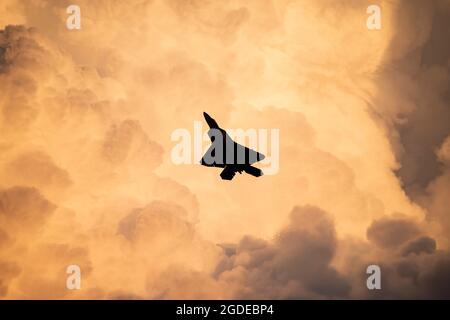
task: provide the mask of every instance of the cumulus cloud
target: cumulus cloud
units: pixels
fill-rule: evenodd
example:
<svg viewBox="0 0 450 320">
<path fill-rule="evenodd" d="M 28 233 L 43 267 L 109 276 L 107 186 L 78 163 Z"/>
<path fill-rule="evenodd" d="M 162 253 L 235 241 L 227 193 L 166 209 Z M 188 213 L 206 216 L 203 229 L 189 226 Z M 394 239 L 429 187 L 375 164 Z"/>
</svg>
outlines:
<svg viewBox="0 0 450 320">
<path fill-rule="evenodd" d="M 19 275 L 21 271 L 17 264 L 8 262 L 0 261 L 0 269 L 1 273 L 0 282 L 0 297 L 5 297 L 8 293 L 8 285 L 11 280 L 15 277 Z"/>
<path fill-rule="evenodd" d="M 28 187 L 14 187 L 3 190 L 0 190 L 0 217 L 4 226 L 6 226 L 8 231 L 28 231 L 31 229 L 37 229 L 42 228 L 43 225 L 55 209 L 55 206 L 41 195 L 37 189 Z"/>
<path fill-rule="evenodd" d="M 295 207 L 290 214 L 290 221 L 287 227 L 283 228 L 274 240 L 270 242 L 248 236 L 244 237 L 236 246 L 236 253 L 228 258 L 230 262 L 222 262 L 221 267 L 225 270 L 217 270 L 219 279 L 240 283 L 243 288 L 238 290 L 236 297 L 245 298 L 303 298 L 346 297 L 350 291 L 350 287 L 345 278 L 330 265 L 335 252 L 337 240 L 333 223 L 329 215 L 319 208 L 307 207 Z"/>
<path fill-rule="evenodd" d="M 398 218 L 381 218 L 383 219 L 376 220 L 371 224 L 367 230 L 367 235 L 368 239 L 372 241 L 379 246 L 383 248 L 390 247 L 397 247 L 401 245 L 412 238 L 416 236 L 420 233 L 418 226 L 412 221 L 406 219 Z"/>
<path fill-rule="evenodd" d="M 405 256 L 412 254 L 430 253 L 430 254 L 434 252 L 436 248 L 436 242 L 434 239 L 427 236 L 424 236 L 407 243 L 403 249 L 402 254 Z"/>
</svg>

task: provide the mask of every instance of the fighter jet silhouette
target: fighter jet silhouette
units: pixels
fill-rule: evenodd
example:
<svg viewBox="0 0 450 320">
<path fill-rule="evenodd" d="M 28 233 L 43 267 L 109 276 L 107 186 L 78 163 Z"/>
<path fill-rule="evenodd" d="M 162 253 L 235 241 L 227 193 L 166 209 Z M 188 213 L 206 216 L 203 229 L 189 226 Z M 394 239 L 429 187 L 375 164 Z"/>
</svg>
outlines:
<svg viewBox="0 0 450 320">
<path fill-rule="evenodd" d="M 207 135 L 210 137 L 212 144 L 200 161 L 202 165 L 210 167 L 217 167 L 224 168 L 220 174 L 221 178 L 225 180 L 232 180 L 236 173 L 237 172 L 242 173 L 243 171 L 256 177 L 262 176 L 263 174 L 262 170 L 252 166 L 252 164 L 265 158 L 264 155 L 239 144 L 231 139 L 224 129 L 220 128 L 215 120 L 204 111 L 203 115 L 210 128 Z"/>
</svg>

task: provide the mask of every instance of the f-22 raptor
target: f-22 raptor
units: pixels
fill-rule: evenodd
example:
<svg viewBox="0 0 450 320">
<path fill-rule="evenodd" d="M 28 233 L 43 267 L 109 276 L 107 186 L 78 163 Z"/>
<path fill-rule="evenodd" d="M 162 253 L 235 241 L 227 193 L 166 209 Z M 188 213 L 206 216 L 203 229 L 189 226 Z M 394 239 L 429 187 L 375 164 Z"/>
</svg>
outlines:
<svg viewBox="0 0 450 320">
<path fill-rule="evenodd" d="M 241 145 L 233 140 L 224 129 L 220 128 L 216 121 L 205 112 L 203 114 L 206 121 L 210 128 L 208 132 L 212 144 L 200 161 L 203 166 L 224 168 L 220 174 L 221 178 L 225 180 L 232 180 L 236 173 L 237 172 L 242 173 L 243 171 L 256 177 L 263 176 L 263 171 L 251 165 L 254 163 L 262 160 L 266 157 L 258 152 Z"/>
</svg>

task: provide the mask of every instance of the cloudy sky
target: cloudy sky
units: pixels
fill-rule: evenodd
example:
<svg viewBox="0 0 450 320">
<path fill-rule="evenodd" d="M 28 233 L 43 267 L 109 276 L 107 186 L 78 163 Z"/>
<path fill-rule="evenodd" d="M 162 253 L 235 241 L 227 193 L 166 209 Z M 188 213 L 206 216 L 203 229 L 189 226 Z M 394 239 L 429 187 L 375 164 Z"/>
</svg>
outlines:
<svg viewBox="0 0 450 320">
<path fill-rule="evenodd" d="M 311 299 L 350 298 L 450 298 L 450 1 L 282 0 L 278 1 L 90 0 L 2 0 L 0 4 L 0 298 L 104 299 L 123 298 L 304 298 Z M 279 128 L 279 173 L 256 178 L 239 174 L 231 181 L 221 181 L 218 170 L 197 165 L 174 165 L 171 156 L 173 131 L 181 127 L 193 132 L 194 121 L 202 121 L 202 111 L 207 111 L 225 128 Z M 366 268 L 373 263 L 381 267 L 382 290 L 368 290 Z M 66 289 L 67 265 L 79 265 L 82 273 L 81 290 Z M 81 8 L 81 30 L 67 30 L 67 7 L 75 3 Z M 367 7 L 376 3 L 381 9 L 381 30 L 367 29 Z"/>
</svg>

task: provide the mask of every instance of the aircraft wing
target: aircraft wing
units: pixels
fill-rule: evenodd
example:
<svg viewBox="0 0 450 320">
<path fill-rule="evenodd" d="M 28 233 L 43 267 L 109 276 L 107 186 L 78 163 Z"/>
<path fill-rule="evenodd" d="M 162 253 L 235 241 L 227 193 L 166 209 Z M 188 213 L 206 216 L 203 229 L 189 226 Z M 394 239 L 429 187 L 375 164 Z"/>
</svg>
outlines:
<svg viewBox="0 0 450 320">
<path fill-rule="evenodd" d="M 249 164 L 253 164 L 254 163 L 262 160 L 265 159 L 265 155 L 261 153 L 239 144 L 237 149 L 239 153 L 239 149 L 243 150 L 245 150 L 240 152 L 245 152 L 246 157 Z"/>
</svg>

